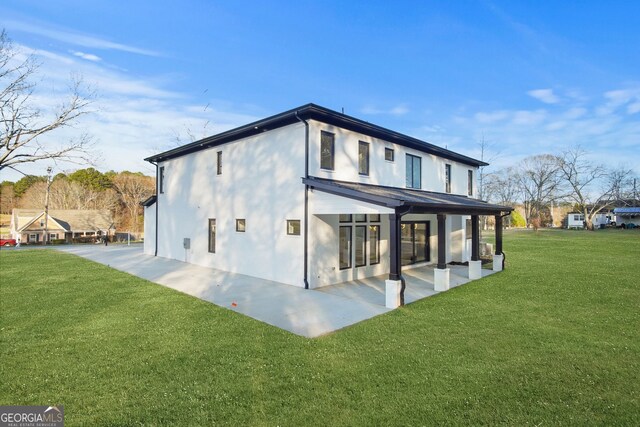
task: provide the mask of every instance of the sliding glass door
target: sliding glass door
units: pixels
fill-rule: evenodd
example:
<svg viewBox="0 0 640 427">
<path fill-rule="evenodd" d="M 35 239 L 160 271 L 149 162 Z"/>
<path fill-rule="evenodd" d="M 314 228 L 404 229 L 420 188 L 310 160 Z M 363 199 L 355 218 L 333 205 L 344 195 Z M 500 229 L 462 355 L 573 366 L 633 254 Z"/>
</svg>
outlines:
<svg viewBox="0 0 640 427">
<path fill-rule="evenodd" d="M 421 222 L 402 222 L 401 227 L 401 257 L 402 265 L 407 265 L 430 261 L 429 244 L 429 221 L 423 221 Z"/>
</svg>

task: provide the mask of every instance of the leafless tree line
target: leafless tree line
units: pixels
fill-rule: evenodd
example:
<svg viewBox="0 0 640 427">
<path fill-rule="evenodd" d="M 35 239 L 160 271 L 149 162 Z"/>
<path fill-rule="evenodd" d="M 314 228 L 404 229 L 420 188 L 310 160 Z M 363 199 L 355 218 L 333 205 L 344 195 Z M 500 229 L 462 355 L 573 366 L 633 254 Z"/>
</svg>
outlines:
<svg viewBox="0 0 640 427">
<path fill-rule="evenodd" d="M 485 174 L 483 194 L 486 199 L 497 203 L 510 205 L 520 203 L 524 206 L 526 226 L 540 221 L 542 213 L 555 203 L 571 203 L 584 215 L 586 228 L 592 230 L 595 216 L 602 211 L 617 206 L 637 202 L 638 196 L 631 170 L 622 167 L 614 168 L 608 167 L 589 159 L 588 152 L 580 147 L 565 150 L 559 155 L 543 154 L 527 157 L 515 165 L 489 174 Z"/>
</svg>

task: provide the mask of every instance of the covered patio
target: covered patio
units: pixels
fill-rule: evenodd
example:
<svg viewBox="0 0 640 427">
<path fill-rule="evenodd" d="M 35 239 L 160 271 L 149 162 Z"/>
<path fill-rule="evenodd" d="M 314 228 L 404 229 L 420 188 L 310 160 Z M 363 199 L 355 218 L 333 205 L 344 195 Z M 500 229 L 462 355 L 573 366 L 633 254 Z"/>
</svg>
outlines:
<svg viewBox="0 0 640 427">
<path fill-rule="evenodd" d="M 389 214 L 389 275 L 384 281 L 385 306 L 389 308 L 395 308 L 408 302 L 428 296 L 430 292 L 441 292 L 460 284 L 463 278 L 467 281 L 479 279 L 485 275 L 480 258 L 480 234 L 479 215 L 495 216 L 495 252 L 493 256 L 493 271 L 503 270 L 504 255 L 502 248 L 503 217 L 509 214 L 514 208 L 489 203 L 462 195 L 382 186 L 310 177 L 302 180 L 305 184 L 314 190 L 378 206 Z M 431 214 L 437 217 L 437 264 L 415 269 L 422 273 L 422 279 L 413 276 L 410 270 L 402 271 L 402 218 L 410 214 Z M 453 266 L 447 263 L 447 215 L 469 216 L 471 224 L 471 256 L 467 266 Z M 340 290 L 347 285 L 341 284 L 328 286 L 328 292 L 357 292 L 359 287 L 363 296 L 380 289 L 383 276 L 378 276 L 349 282 L 349 286 L 353 286 L 354 290 Z M 408 286 L 414 286 L 416 289 L 407 290 Z"/>
<path fill-rule="evenodd" d="M 366 278 L 323 287 L 315 290 L 334 295 L 366 302 L 372 304 L 384 306 L 385 302 L 387 275 Z M 436 265 L 427 265 L 403 271 L 403 275 L 406 285 L 404 299 L 405 305 L 440 293 L 435 288 L 434 278 Z M 463 265 L 450 265 L 450 289 L 467 283 L 471 281 L 468 276 L 468 267 Z M 490 269 L 481 269 L 481 276 L 485 277 L 496 272 Z"/>
</svg>

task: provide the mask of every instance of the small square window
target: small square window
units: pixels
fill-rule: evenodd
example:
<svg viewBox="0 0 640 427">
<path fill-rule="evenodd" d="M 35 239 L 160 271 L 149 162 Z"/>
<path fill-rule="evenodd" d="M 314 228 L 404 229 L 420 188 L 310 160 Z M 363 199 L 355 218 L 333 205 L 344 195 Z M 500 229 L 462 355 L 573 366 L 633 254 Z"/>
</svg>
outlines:
<svg viewBox="0 0 640 427">
<path fill-rule="evenodd" d="M 246 220 L 244 219 L 236 219 L 236 231 L 239 232 L 245 232 L 246 230 Z"/>
<path fill-rule="evenodd" d="M 355 222 L 366 222 L 367 220 L 367 215 L 365 214 L 356 214 L 355 217 Z"/>
<path fill-rule="evenodd" d="M 370 222 L 380 222 L 380 214 L 369 214 Z"/>
<path fill-rule="evenodd" d="M 385 148 L 385 160 L 388 161 L 393 162 L 394 160 L 394 149 L 390 148 Z"/>
<path fill-rule="evenodd" d="M 343 223 L 346 222 L 351 222 L 352 220 L 352 215 L 350 214 L 340 214 L 339 217 L 339 222 Z"/>
<path fill-rule="evenodd" d="M 301 225 L 299 224 L 301 224 L 300 220 L 287 220 L 287 234 L 290 235 L 300 235 Z"/>
</svg>

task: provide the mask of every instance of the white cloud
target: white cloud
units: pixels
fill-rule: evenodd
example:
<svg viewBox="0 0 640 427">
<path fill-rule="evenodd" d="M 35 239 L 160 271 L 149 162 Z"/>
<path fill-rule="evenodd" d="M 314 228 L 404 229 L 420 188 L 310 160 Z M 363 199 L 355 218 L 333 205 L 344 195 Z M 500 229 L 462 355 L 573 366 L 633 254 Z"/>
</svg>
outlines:
<svg viewBox="0 0 640 427">
<path fill-rule="evenodd" d="M 70 51 L 73 55 L 89 61 L 98 62 L 103 61 L 101 60 L 103 59 L 96 55 L 79 51 Z"/>
<path fill-rule="evenodd" d="M 527 92 L 528 95 L 544 103 L 551 104 L 556 104 L 561 100 L 554 93 L 552 89 L 537 89 L 535 90 L 531 90 Z"/>
<path fill-rule="evenodd" d="M 479 112 L 474 115 L 475 120 L 480 123 L 484 124 L 488 124 L 493 123 L 507 119 L 509 116 L 509 111 L 501 111 Z"/>
<path fill-rule="evenodd" d="M 529 111 L 525 110 L 515 111 L 515 113 L 513 116 L 513 123 L 519 125 L 528 125 L 526 126 L 536 125 L 542 122 L 546 118 L 547 112 L 544 110 Z"/>
<path fill-rule="evenodd" d="M 361 108 L 360 112 L 364 114 L 371 115 L 386 115 L 401 116 L 406 114 L 410 112 L 410 109 L 404 104 L 400 104 L 393 107 L 386 109 L 382 109 L 372 105 L 367 105 Z"/>
<path fill-rule="evenodd" d="M 141 48 L 111 41 L 91 35 L 69 30 L 68 29 L 54 28 L 42 22 L 34 24 L 28 22 L 12 20 L 8 20 L 2 23 L 6 30 L 13 32 L 21 32 L 38 35 L 73 45 L 91 48 L 107 50 L 114 50 L 148 56 L 160 56 L 160 53 L 153 50 Z"/>
<path fill-rule="evenodd" d="M 637 101 L 627 106 L 627 110 L 628 114 L 634 114 L 640 112 L 640 101 Z"/>
</svg>

